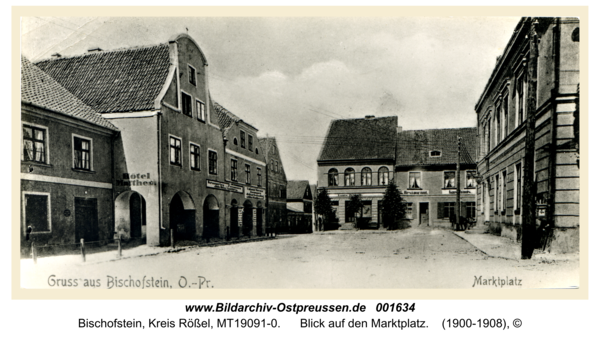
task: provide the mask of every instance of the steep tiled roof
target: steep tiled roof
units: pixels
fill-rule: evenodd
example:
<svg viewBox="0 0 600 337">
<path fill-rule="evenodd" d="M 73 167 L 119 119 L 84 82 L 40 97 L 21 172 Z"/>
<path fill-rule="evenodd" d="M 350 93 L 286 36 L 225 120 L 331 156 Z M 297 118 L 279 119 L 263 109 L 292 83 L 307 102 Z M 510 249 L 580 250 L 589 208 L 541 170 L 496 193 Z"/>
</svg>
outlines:
<svg viewBox="0 0 600 337">
<path fill-rule="evenodd" d="M 25 102 L 79 119 L 107 128 L 114 130 L 118 130 L 115 126 L 105 119 L 99 114 L 68 91 L 47 74 L 41 70 L 24 57 L 21 57 L 21 100 Z"/>
<path fill-rule="evenodd" d="M 457 160 L 458 140 L 459 135 L 461 138 L 461 164 L 475 164 L 476 137 L 477 133 L 477 128 L 457 128 L 453 129 L 444 129 L 410 130 L 398 133 L 396 166 L 433 165 L 437 165 L 456 164 Z M 431 157 L 430 151 L 441 151 L 441 156 Z"/>
<path fill-rule="evenodd" d="M 154 45 L 156 46 L 139 47 L 110 51 L 104 51 L 89 53 L 80 56 L 60 58 L 45 60 L 35 64 L 47 73 L 68 90 L 96 111 L 102 113 L 154 110 L 154 102 L 164 85 L 167 77 L 170 63 L 169 54 L 169 48 L 167 44 Z"/>
<path fill-rule="evenodd" d="M 218 103 L 213 101 L 213 111 L 216 112 L 217 117 L 218 121 L 218 125 L 223 129 L 224 129 L 241 120 L 241 119 Z"/>
<path fill-rule="evenodd" d="M 332 160 L 378 159 L 393 159 L 395 154 L 395 143 L 398 123 L 397 116 L 387 117 L 332 120 L 329 130 L 317 161 Z"/>
<path fill-rule="evenodd" d="M 306 180 L 289 180 L 287 183 L 287 199 L 290 200 L 303 199 L 306 189 L 309 185 L 309 182 Z"/>
</svg>

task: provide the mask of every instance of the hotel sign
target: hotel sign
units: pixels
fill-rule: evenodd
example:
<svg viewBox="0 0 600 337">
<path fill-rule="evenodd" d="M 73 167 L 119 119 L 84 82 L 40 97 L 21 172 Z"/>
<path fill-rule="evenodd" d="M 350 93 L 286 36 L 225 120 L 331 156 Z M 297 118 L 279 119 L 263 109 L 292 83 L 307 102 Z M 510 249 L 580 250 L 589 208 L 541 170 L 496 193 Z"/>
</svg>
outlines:
<svg viewBox="0 0 600 337">
<path fill-rule="evenodd" d="M 229 191 L 239 193 L 244 193 L 244 188 L 240 186 L 234 185 L 230 183 L 218 182 L 220 181 L 207 180 L 207 188 L 219 189 L 220 190 Z"/>
<path fill-rule="evenodd" d="M 261 188 L 247 187 L 245 187 L 245 198 L 261 199 L 265 199 L 266 190 Z"/>
<path fill-rule="evenodd" d="M 405 195 L 428 195 L 429 193 L 429 191 L 427 190 L 405 190 L 400 192 L 402 193 L 400 194 Z"/>
<path fill-rule="evenodd" d="M 451 190 L 442 190 L 442 194 L 456 194 L 457 192 L 456 188 Z M 475 194 L 475 190 L 461 190 L 461 194 Z"/>
</svg>

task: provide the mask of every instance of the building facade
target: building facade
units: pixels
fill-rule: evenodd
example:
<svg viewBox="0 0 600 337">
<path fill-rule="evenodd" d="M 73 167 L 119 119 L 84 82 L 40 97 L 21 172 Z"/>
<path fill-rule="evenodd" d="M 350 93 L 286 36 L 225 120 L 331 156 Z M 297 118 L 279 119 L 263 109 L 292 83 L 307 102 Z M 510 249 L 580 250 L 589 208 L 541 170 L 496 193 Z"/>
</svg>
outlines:
<svg viewBox="0 0 600 337">
<path fill-rule="evenodd" d="M 265 137 L 259 139 L 265 158 L 267 164 L 267 168 L 265 174 L 265 178 L 267 190 L 267 233 L 278 233 L 287 227 L 287 179 L 276 138 L 272 137 Z"/>
<path fill-rule="evenodd" d="M 579 246 L 579 138 L 578 134 L 579 68 L 579 20 L 575 18 L 523 18 L 518 24 L 504 52 L 498 59 L 492 74 L 475 108 L 478 121 L 478 170 L 482 180 L 477 190 L 479 222 L 488 224 L 492 232 L 517 240 L 521 239 L 523 220 L 523 209 L 526 169 L 525 157 L 527 118 L 533 118 L 532 136 L 531 140 L 534 150 L 532 186 L 536 204 L 537 228 L 546 228 L 538 246 L 556 252 L 568 252 L 577 251 Z"/>
<path fill-rule="evenodd" d="M 288 188 L 287 203 L 287 228 L 281 230 L 281 232 L 292 233 L 311 233 L 313 226 L 313 198 L 311 189 L 308 181 L 304 180 L 292 180 L 287 183 Z"/>
<path fill-rule="evenodd" d="M 456 218 L 457 191 L 460 187 L 460 198 L 461 216 L 468 218 L 475 218 L 476 176 L 476 163 L 473 158 L 476 152 L 477 128 L 457 128 L 455 129 L 436 129 L 403 131 L 398 133 L 398 139 L 396 149 L 396 162 L 394 176 L 394 180 L 406 204 L 406 216 L 412 226 L 424 225 L 449 227 Z M 458 186 L 457 165 L 460 159 L 460 186 Z M 458 153 L 459 148 L 458 141 L 460 137 L 460 157 Z"/>
<path fill-rule="evenodd" d="M 354 227 L 355 215 L 347 211 L 348 205 L 352 195 L 360 195 L 364 205 L 361 214 L 365 222 L 376 224 L 381 224 L 379 204 L 383 197 L 387 185 L 393 177 L 396 160 L 396 148 L 397 134 L 399 130 L 397 116 L 385 117 L 366 116 L 366 118 L 333 120 L 330 124 L 325 143 L 322 148 L 317 161 L 318 169 L 318 189 L 326 188 L 331 199 L 342 229 L 350 229 Z"/>
<path fill-rule="evenodd" d="M 114 225 L 113 208 L 113 188 L 112 147 L 119 130 L 24 57 L 21 61 L 21 167 L 20 173 L 21 191 L 21 250 L 24 255 L 33 241 L 36 246 L 56 246 L 69 250 L 82 239 L 89 243 L 109 240 L 113 238 Z"/>
<path fill-rule="evenodd" d="M 37 65 L 79 99 L 90 106 L 121 130 L 114 143 L 114 198 L 115 230 L 126 238 L 141 237 L 151 246 L 166 245 L 175 240 L 201 240 L 224 239 L 232 236 L 231 224 L 237 222 L 242 234 L 257 235 L 264 229 L 256 227 L 260 218 L 259 202 L 264 204 L 264 194 L 259 175 L 265 166 L 260 149 L 254 143 L 251 151 L 233 143 L 243 129 L 256 140 L 256 129 L 240 120 L 213 101 L 209 93 L 207 60 L 197 43 L 188 34 L 181 34 L 163 44 L 110 51 L 92 51 L 75 57 L 58 57 L 36 63 Z M 232 179 L 232 163 L 236 159 L 241 180 Z M 244 181 L 246 165 L 250 165 L 250 180 Z"/>
</svg>

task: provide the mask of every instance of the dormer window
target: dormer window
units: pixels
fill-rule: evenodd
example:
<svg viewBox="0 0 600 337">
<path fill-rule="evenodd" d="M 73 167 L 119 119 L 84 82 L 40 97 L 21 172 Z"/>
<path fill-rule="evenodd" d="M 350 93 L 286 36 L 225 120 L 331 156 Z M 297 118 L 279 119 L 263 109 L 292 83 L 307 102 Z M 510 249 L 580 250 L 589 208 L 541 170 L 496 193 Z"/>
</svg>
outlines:
<svg viewBox="0 0 600 337">
<path fill-rule="evenodd" d="M 442 154 L 441 151 L 435 150 L 434 151 L 430 151 L 430 157 L 441 157 Z"/>
<path fill-rule="evenodd" d="M 188 65 L 188 75 L 189 81 L 192 85 L 196 86 L 196 72 L 195 68 L 190 65 Z"/>
</svg>

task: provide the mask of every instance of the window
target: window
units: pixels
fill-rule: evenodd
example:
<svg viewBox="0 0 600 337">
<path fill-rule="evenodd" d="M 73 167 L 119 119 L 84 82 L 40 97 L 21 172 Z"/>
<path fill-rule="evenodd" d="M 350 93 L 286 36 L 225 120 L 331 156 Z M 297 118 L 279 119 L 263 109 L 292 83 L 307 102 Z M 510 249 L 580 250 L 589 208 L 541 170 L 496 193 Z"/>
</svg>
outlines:
<svg viewBox="0 0 600 337">
<path fill-rule="evenodd" d="M 378 179 L 379 185 L 388 185 L 389 181 L 389 169 L 386 167 L 381 167 L 378 171 Z"/>
<path fill-rule="evenodd" d="M 82 170 L 91 170 L 91 140 L 78 137 L 74 136 L 73 138 L 74 160 L 74 168 Z"/>
<path fill-rule="evenodd" d="M 328 175 L 328 186 L 338 186 L 338 170 L 334 168 L 333 168 L 329 170 Z"/>
<path fill-rule="evenodd" d="M 206 115 L 205 104 L 202 102 L 198 100 L 196 100 L 196 108 L 198 115 L 198 120 L 203 121 L 207 120 L 206 119 Z"/>
<path fill-rule="evenodd" d="M 46 163 L 46 130 L 44 129 L 31 126 L 27 125 L 23 125 L 23 161 L 32 161 L 42 163 Z"/>
<path fill-rule="evenodd" d="M 523 94 L 523 81 L 524 75 L 522 74 L 517 80 L 517 86 L 515 92 L 515 128 L 519 126 L 523 119 L 523 103 L 524 99 Z"/>
<path fill-rule="evenodd" d="M 232 181 L 237 181 L 237 160 L 233 159 L 231 159 L 231 173 L 230 177 Z"/>
<path fill-rule="evenodd" d="M 279 190 L 280 194 L 280 198 L 281 198 L 285 199 L 286 197 L 286 192 L 285 187 L 284 185 L 280 185 Z"/>
<path fill-rule="evenodd" d="M 195 68 L 190 65 L 188 65 L 188 75 L 189 81 L 192 85 L 196 86 L 196 72 Z"/>
<path fill-rule="evenodd" d="M 213 151 L 209 151 L 209 174 L 217 174 L 217 153 Z"/>
<path fill-rule="evenodd" d="M 253 137 L 252 135 L 248 135 L 248 149 L 249 151 L 253 151 Z"/>
<path fill-rule="evenodd" d="M 48 232 L 51 230 L 50 215 L 50 202 L 49 204 L 50 195 L 45 193 L 24 193 L 24 211 L 25 229 L 31 227 L 33 232 Z"/>
<path fill-rule="evenodd" d="M 257 186 L 262 186 L 262 172 L 261 168 L 257 168 Z"/>
<path fill-rule="evenodd" d="M 517 163 L 515 167 L 515 180 L 514 180 L 516 185 L 515 188 L 516 193 L 515 198 L 515 204 L 514 208 L 517 210 L 521 210 L 522 200 L 522 174 L 521 163 Z"/>
<path fill-rule="evenodd" d="M 507 137 L 508 135 L 509 128 L 508 111 L 508 89 L 506 89 L 502 99 L 502 106 L 504 117 L 503 119 L 504 123 L 504 128 L 503 139 Z"/>
<path fill-rule="evenodd" d="M 246 182 L 246 184 L 251 184 L 251 168 L 249 164 L 245 164 Z"/>
<path fill-rule="evenodd" d="M 361 185 L 364 186 L 371 186 L 372 184 L 372 172 L 370 168 L 366 167 L 362 169 L 361 174 Z"/>
<path fill-rule="evenodd" d="M 441 151 L 435 150 L 434 151 L 430 151 L 430 157 L 440 157 L 441 155 Z"/>
<path fill-rule="evenodd" d="M 443 188 L 456 188 L 455 181 L 455 176 L 456 172 L 454 171 L 445 171 L 444 174 L 444 183 Z"/>
<path fill-rule="evenodd" d="M 409 184 L 408 188 L 411 189 L 420 189 L 422 188 L 421 183 L 421 172 L 409 172 Z"/>
<path fill-rule="evenodd" d="M 406 212 L 405 213 L 405 217 L 408 219 L 413 219 L 413 203 L 411 202 L 407 202 L 405 203 L 406 209 L 405 207 Z"/>
<path fill-rule="evenodd" d="M 182 110 L 183 114 L 184 114 L 191 117 L 192 115 L 192 101 L 191 96 L 183 92 L 182 93 Z"/>
<path fill-rule="evenodd" d="M 500 193 L 499 187 L 500 189 L 499 179 L 500 181 L 499 175 L 496 175 L 495 180 L 495 186 L 494 205 L 494 209 L 497 213 L 500 207 L 499 203 L 500 201 L 499 197 Z"/>
<path fill-rule="evenodd" d="M 275 172 L 279 172 L 279 165 L 278 161 L 275 161 Z"/>
<path fill-rule="evenodd" d="M 448 219 L 456 217 L 455 212 L 455 202 L 444 202 L 443 205 L 443 218 L 448 218 Z"/>
<path fill-rule="evenodd" d="M 476 188 L 477 184 L 475 177 L 476 175 L 476 171 L 466 171 L 467 180 L 466 184 L 466 188 Z"/>
<path fill-rule="evenodd" d="M 504 212 L 506 211 L 507 197 L 507 171 L 503 171 L 502 174 L 502 206 L 501 210 Z"/>
<path fill-rule="evenodd" d="M 345 186 L 354 186 L 355 184 L 355 173 L 354 169 L 350 168 L 349 168 L 345 170 L 344 174 L 345 182 Z"/>
<path fill-rule="evenodd" d="M 190 144 L 190 166 L 192 170 L 200 170 L 200 148 L 199 146 L 194 144 Z"/>
<path fill-rule="evenodd" d="M 238 145 L 237 137 L 236 139 L 235 136 L 233 141 L 234 145 Z"/>
<path fill-rule="evenodd" d="M 170 163 L 174 165 L 181 165 L 181 140 L 172 136 L 170 138 Z"/>
<path fill-rule="evenodd" d="M 466 213 L 464 216 L 467 218 L 475 218 L 476 216 L 476 203 L 474 202 L 466 202 Z"/>
<path fill-rule="evenodd" d="M 244 131 L 240 131 L 240 135 L 241 147 L 244 148 L 246 147 L 245 139 L 245 135 L 246 135 Z"/>
</svg>

